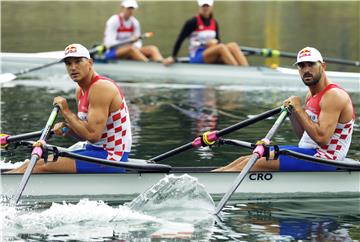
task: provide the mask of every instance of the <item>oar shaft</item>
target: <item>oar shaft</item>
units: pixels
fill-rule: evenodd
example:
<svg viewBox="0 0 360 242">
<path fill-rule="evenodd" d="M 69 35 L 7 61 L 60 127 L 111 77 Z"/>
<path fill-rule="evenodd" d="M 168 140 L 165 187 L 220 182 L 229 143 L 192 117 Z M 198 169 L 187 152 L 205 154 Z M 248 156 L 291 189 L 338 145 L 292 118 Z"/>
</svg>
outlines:
<svg viewBox="0 0 360 242">
<path fill-rule="evenodd" d="M 229 127 L 223 129 L 219 131 L 216 131 L 216 135 L 214 135 L 215 139 L 217 136 L 217 138 L 235 131 L 241 128 L 245 127 L 272 116 L 280 112 L 281 110 L 280 106 L 277 108 L 273 109 L 260 114 L 247 120 L 240 122 Z M 167 152 L 157 156 L 150 159 L 150 161 L 157 162 L 180 153 L 191 149 L 198 146 L 197 145 L 195 145 L 199 143 L 198 139 L 197 139 L 192 142 L 183 145 Z"/>
<path fill-rule="evenodd" d="M 22 75 L 33 71 L 39 70 L 44 68 L 49 67 L 56 64 L 61 63 L 58 59 L 57 61 L 56 61 L 42 65 L 32 68 L 30 68 L 24 69 L 16 73 L 13 74 L 16 76 Z"/>
<path fill-rule="evenodd" d="M 287 52 L 269 48 L 261 48 L 247 47 L 243 46 L 242 45 L 241 50 L 251 54 L 253 54 L 265 57 L 280 57 L 293 58 L 297 58 L 297 53 Z M 360 67 L 360 61 L 356 61 L 343 59 L 330 57 L 324 57 L 324 61 L 329 63 L 340 64 L 356 66 Z"/>
<path fill-rule="evenodd" d="M 273 109 L 260 114 L 247 120 L 240 122 L 229 127 L 223 129 L 219 131 L 217 131 L 217 137 L 220 137 L 226 135 L 239 129 L 244 127 L 248 126 L 257 122 L 273 116 L 281 111 L 281 107 L 279 107 L 274 109 Z"/>
<path fill-rule="evenodd" d="M 43 131 L 41 129 L 40 131 L 36 131 L 23 134 L 13 135 L 8 137 L 7 140 L 8 143 L 23 140 L 34 138 L 40 137 Z M 54 132 L 55 131 L 51 130 L 50 134 L 51 136 Z"/>
<path fill-rule="evenodd" d="M 46 140 L 50 134 L 51 133 L 51 129 L 54 124 L 58 113 L 60 109 L 59 106 L 56 105 L 53 109 L 44 129 L 40 137 L 40 140 Z"/>
<path fill-rule="evenodd" d="M 143 34 L 137 39 L 131 39 L 123 41 L 120 42 L 108 48 L 117 48 L 125 45 L 130 44 L 142 39 L 151 37 L 152 35 L 152 33 L 151 32 L 147 32 Z M 97 46 L 89 50 L 90 55 L 97 53 L 100 51 L 101 53 L 105 48 L 104 44 L 99 46 Z"/>
<path fill-rule="evenodd" d="M 27 168 L 24 174 L 23 175 L 22 179 L 15 194 L 14 199 L 13 201 L 15 205 L 18 203 L 24 190 L 26 186 L 33 169 L 36 164 L 36 163 L 39 158 L 36 153 L 35 155 L 32 155 Z"/>
<path fill-rule="evenodd" d="M 254 144 L 249 142 L 238 140 L 228 139 L 225 139 L 221 140 L 222 144 L 228 144 L 242 147 L 250 149 L 253 149 L 257 146 Z"/>
<path fill-rule="evenodd" d="M 229 189 L 229 190 L 222 198 L 218 204 L 215 211 L 215 214 L 218 214 L 222 209 L 225 205 L 231 196 L 236 190 L 241 183 L 243 181 L 247 174 L 253 166 L 258 159 L 258 158 L 257 154 L 253 154 L 247 163 Z"/>
<path fill-rule="evenodd" d="M 188 143 L 181 146 L 171 150 L 167 152 L 157 156 L 150 159 L 150 161 L 157 162 L 163 160 L 167 158 L 175 155 L 188 150 L 192 149 L 193 147 L 192 143 Z"/>
<path fill-rule="evenodd" d="M 23 192 L 29 179 L 33 169 L 35 166 L 37 161 L 41 158 L 42 154 L 42 149 L 39 147 L 34 147 L 33 151 L 32 152 L 31 159 L 25 172 L 23 176 L 17 191 L 16 191 L 14 199 L 14 203 L 17 204 L 20 199 Z M 40 141 L 45 142 L 50 133 L 52 127 L 59 111 L 59 106 L 55 106 L 52 111 L 49 117 L 45 127 L 41 134 L 39 142 Z"/>
<path fill-rule="evenodd" d="M 253 166 L 257 160 L 263 156 L 264 152 L 264 145 L 260 144 L 258 145 L 257 145 L 253 152 L 253 154 L 232 185 L 228 191 L 223 197 L 220 201 L 216 208 L 215 213 L 216 214 L 218 214 L 222 209 L 231 196 L 236 190 L 239 186 L 247 174 Z M 272 127 L 268 132 L 265 137 L 262 141 L 269 143 L 275 134 L 277 130 L 278 130 L 288 114 L 288 110 L 284 108 L 281 113 Z"/>
<path fill-rule="evenodd" d="M 272 138 L 280 127 L 283 121 L 284 121 L 288 114 L 288 110 L 286 109 L 284 109 L 281 113 L 280 115 L 272 127 L 268 132 L 266 136 L 265 135 L 265 139 L 271 140 Z"/>
</svg>

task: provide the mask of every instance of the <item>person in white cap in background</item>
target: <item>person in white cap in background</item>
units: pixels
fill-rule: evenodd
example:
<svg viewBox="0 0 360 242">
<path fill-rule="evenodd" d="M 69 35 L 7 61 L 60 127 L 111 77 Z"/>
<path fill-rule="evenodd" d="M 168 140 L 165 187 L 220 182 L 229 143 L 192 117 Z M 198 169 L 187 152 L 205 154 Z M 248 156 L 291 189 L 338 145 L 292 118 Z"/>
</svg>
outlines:
<svg viewBox="0 0 360 242">
<path fill-rule="evenodd" d="M 128 109 L 124 96 L 119 86 L 111 79 L 98 75 L 93 68 L 93 62 L 89 55 L 89 51 L 83 46 L 79 44 L 71 44 L 65 48 L 64 55 L 62 60 L 65 64 L 68 73 L 70 77 L 77 85 L 75 93 L 78 110 L 77 114 L 73 113 L 69 108 L 67 101 L 64 97 L 55 97 L 53 103 L 59 105 L 64 122 L 57 123 L 54 127 L 55 134 L 62 136 L 69 135 L 81 140 L 87 141 L 84 148 L 72 152 L 83 155 L 117 161 L 127 161 L 132 142 L 131 127 Z M 45 163 L 43 159 L 39 160 L 34 168 L 33 172 L 38 173 L 54 172 L 69 173 L 94 173 L 125 172 L 120 168 L 110 167 L 64 157 L 59 157 L 56 162 L 52 162 L 50 157 L 49 162 Z M 13 173 L 22 173 L 27 169 L 28 161 L 20 167 L 11 171 Z"/>
<path fill-rule="evenodd" d="M 349 94 L 343 89 L 329 80 L 325 74 L 326 66 L 320 53 L 317 49 L 310 47 L 305 47 L 297 53 L 297 60 L 295 64 L 298 68 L 300 76 L 303 82 L 309 89 L 305 99 L 305 107 L 302 106 L 300 97 L 296 96 L 291 96 L 283 102 L 284 106 L 291 106 L 292 110 L 290 118 L 294 131 L 300 140 L 297 146 L 280 146 L 280 149 L 286 149 L 321 158 L 333 160 L 343 160 L 346 156 L 350 146 L 355 120 L 355 111 Z M 266 161 L 264 157 L 258 160 L 255 164 L 252 170 L 259 171 L 259 170 L 266 171 L 278 170 L 283 171 L 310 171 L 335 170 L 335 167 L 309 162 L 286 156 L 280 155 L 279 159 Z M 218 169 L 218 171 L 238 171 L 242 169 L 250 156 L 243 156 L 226 166 Z"/>
<path fill-rule="evenodd" d="M 139 38 L 141 35 L 141 30 L 139 21 L 133 16 L 135 11 L 138 7 L 136 0 L 122 0 L 121 6 L 120 13 L 113 15 L 107 20 L 104 34 L 104 38 L 103 42 L 107 49 L 105 53 L 105 60 L 124 59 L 128 59 L 147 62 L 149 59 L 153 61 L 161 62 L 163 58 L 159 50 L 156 46 L 152 45 L 146 46 L 142 46 L 142 42 Z M 137 42 L 116 48 L 112 48 L 110 47 L 125 41 L 129 40 L 133 40 Z"/>
<path fill-rule="evenodd" d="M 183 41 L 187 38 L 189 38 L 189 63 L 219 63 L 237 66 L 248 66 L 247 60 L 241 51 L 237 43 L 233 42 L 227 44 L 221 43 L 219 33 L 219 26 L 213 15 L 213 0 L 197 0 L 199 8 L 197 16 L 193 17 L 186 21 L 174 45 L 172 55 L 163 61 L 164 65 L 169 65 L 175 62 Z"/>
</svg>

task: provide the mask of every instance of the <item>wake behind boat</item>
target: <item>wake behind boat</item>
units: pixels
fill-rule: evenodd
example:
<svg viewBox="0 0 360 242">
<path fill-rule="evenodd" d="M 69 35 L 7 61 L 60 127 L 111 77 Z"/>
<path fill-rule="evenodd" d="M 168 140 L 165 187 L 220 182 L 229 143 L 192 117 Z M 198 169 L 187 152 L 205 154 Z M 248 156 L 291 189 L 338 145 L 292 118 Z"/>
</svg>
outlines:
<svg viewBox="0 0 360 242">
<path fill-rule="evenodd" d="M 280 67 L 276 68 L 272 68 L 256 66 L 244 67 L 237 67 L 225 65 L 177 63 L 169 67 L 165 67 L 162 63 L 146 63 L 134 61 L 121 60 L 107 63 L 95 63 L 95 67 L 99 72 L 104 73 L 118 81 L 123 81 L 155 83 L 170 83 L 197 84 L 214 86 L 223 85 L 233 85 L 246 87 L 271 88 L 296 90 L 305 88 L 299 77 L 296 69 Z M 32 53 L 1 53 L 2 65 L 2 69 L 3 73 L 12 72 L 16 72 L 25 67 L 32 68 L 59 60 L 61 56 L 61 51 L 54 52 Z M 360 73 L 326 71 L 329 79 L 351 92 L 356 92 L 360 91 Z M 52 66 L 27 75 L 37 77 L 46 78 L 52 75 L 61 75 L 66 73 L 62 64 L 57 64 Z"/>
</svg>

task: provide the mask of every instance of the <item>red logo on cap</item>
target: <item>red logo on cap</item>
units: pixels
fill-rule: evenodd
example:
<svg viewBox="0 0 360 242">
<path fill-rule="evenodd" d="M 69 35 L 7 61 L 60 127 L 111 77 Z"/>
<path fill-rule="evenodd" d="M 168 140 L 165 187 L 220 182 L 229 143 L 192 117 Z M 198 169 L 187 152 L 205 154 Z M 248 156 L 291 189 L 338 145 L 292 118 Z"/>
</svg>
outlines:
<svg viewBox="0 0 360 242">
<path fill-rule="evenodd" d="M 299 58 L 301 58 L 307 56 L 311 56 L 311 50 L 307 49 L 302 50 L 299 54 Z"/>
<path fill-rule="evenodd" d="M 66 47 L 65 50 L 65 55 L 68 55 L 70 53 L 76 53 L 77 51 L 77 49 L 75 45 L 70 45 Z"/>
</svg>

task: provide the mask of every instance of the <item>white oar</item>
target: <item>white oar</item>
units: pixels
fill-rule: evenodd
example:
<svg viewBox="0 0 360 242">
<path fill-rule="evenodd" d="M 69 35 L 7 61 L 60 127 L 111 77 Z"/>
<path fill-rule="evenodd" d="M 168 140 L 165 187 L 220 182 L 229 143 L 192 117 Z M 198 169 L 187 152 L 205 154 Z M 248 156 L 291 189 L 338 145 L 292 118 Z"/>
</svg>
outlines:
<svg viewBox="0 0 360 242">
<path fill-rule="evenodd" d="M 13 202 L 16 206 L 26 186 L 31 174 L 34 167 L 35 167 L 36 163 L 41 157 L 43 152 L 42 153 L 42 149 L 39 145 L 38 147 L 34 147 L 31 155 L 31 159 L 25 172 L 23 176 L 19 186 L 15 194 L 15 196 Z M 38 142 L 44 144 L 45 144 L 46 140 L 51 132 L 51 128 L 53 125 L 57 116 L 59 110 L 59 106 L 55 106 L 52 111 L 44 129 Z"/>
<path fill-rule="evenodd" d="M 214 214 L 218 214 L 222 209 L 225 205 L 231 196 L 236 190 L 252 167 L 258 159 L 262 157 L 265 151 L 264 144 L 268 145 L 278 129 L 287 116 L 288 114 L 288 110 L 287 108 L 283 108 L 281 113 L 280 115 L 274 124 L 265 137 L 256 147 L 253 152 L 253 154 L 250 158 L 246 165 L 236 179 L 228 191 L 222 198 L 217 207 Z"/>
<path fill-rule="evenodd" d="M 9 82 L 17 78 L 17 76 L 15 74 L 11 73 L 3 73 L 5 74 L 1 74 L 0 77 L 0 83 L 4 83 Z"/>
<path fill-rule="evenodd" d="M 59 60 L 52 62 L 32 68 L 28 68 L 15 73 L 4 73 L 0 74 L 0 84 L 1 84 L 15 80 L 18 76 L 34 71 L 46 68 L 56 64 L 61 63 L 61 62 L 62 61 Z M 147 32 L 135 39 L 132 39 L 121 42 L 115 45 L 110 47 L 111 48 L 116 48 L 125 45 L 133 43 L 139 40 L 140 39 L 149 38 L 153 36 L 153 32 Z M 106 46 L 101 45 L 90 49 L 89 51 L 90 55 L 100 52 L 104 52 L 106 50 Z"/>
</svg>

